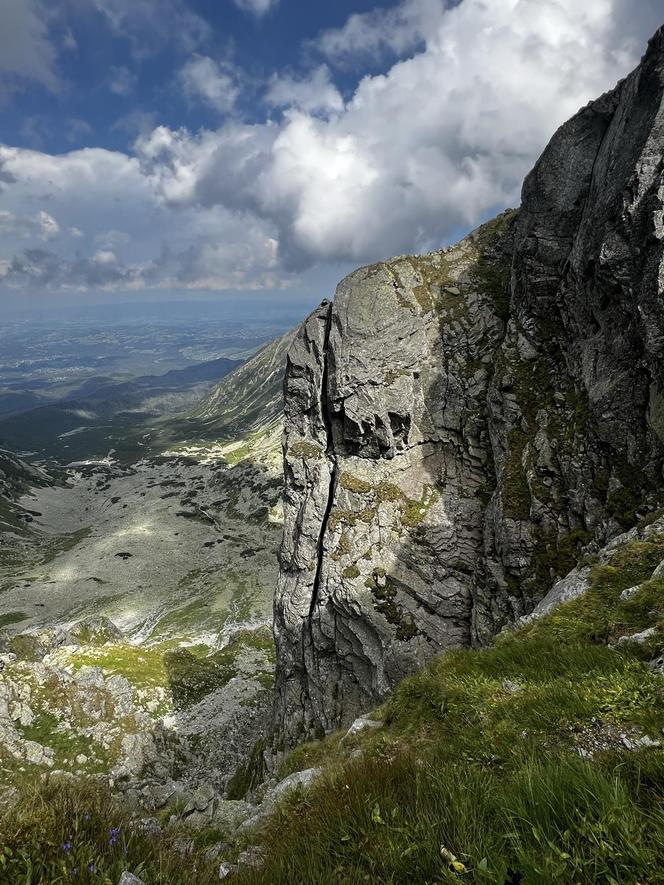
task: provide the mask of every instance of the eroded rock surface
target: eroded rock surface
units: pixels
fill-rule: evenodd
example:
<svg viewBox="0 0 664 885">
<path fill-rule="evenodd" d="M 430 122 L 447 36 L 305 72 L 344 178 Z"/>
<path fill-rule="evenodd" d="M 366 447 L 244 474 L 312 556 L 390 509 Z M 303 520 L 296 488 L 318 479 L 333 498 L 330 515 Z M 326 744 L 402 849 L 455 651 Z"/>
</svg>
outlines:
<svg viewBox="0 0 664 885">
<path fill-rule="evenodd" d="M 484 642 L 504 626 L 528 614 L 559 578 L 567 574 L 583 550 L 596 550 L 655 506 L 661 497 L 664 429 L 663 175 L 664 117 L 664 28 L 652 40 L 643 62 L 632 75 L 561 127 L 524 184 L 521 210 L 501 215 L 452 248 L 419 257 L 403 257 L 358 270 L 340 284 L 333 304 L 324 303 L 304 324 L 290 349 L 285 388 L 285 526 L 275 616 L 278 656 L 277 747 L 344 725 L 384 697 L 396 681 L 442 649 Z"/>
</svg>

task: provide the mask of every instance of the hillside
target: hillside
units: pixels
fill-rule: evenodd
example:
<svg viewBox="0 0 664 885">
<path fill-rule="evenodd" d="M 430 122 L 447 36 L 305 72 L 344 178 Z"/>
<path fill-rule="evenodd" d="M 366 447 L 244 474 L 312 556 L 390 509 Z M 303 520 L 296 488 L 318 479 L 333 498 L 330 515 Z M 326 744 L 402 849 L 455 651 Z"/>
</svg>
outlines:
<svg viewBox="0 0 664 885">
<path fill-rule="evenodd" d="M 543 617 L 539 612 L 516 631 L 504 634 L 488 649 L 451 651 L 399 685 L 382 706 L 346 729 L 295 749 L 280 766 L 278 777 L 309 768 L 310 790 L 294 794 L 258 834 L 263 861 L 258 871 L 248 870 L 232 878 L 232 882 L 316 885 L 356 883 L 456 882 L 517 883 L 655 883 L 664 881 L 664 752 L 662 748 L 664 716 L 664 518 L 617 538 L 588 565 L 557 586 L 552 596 L 570 600 Z"/>
<path fill-rule="evenodd" d="M 265 347 L 242 367 L 238 368 L 218 384 L 191 412 L 191 418 L 200 423 L 207 433 L 215 433 L 223 439 L 262 428 L 279 419 L 283 412 L 283 378 L 287 354 L 295 336 L 296 330 L 292 330 Z"/>
<path fill-rule="evenodd" d="M 45 471 L 18 457 L 13 453 L 4 449 L 0 449 L 0 532 L 12 532 L 21 531 L 33 518 L 31 514 L 16 507 L 15 503 L 19 497 L 34 487 L 44 487 L 50 485 L 53 480 Z"/>
<path fill-rule="evenodd" d="M 104 457 L 111 449 L 126 462 L 139 459 L 149 448 L 149 440 L 156 427 L 169 425 L 176 415 L 185 411 L 199 402 L 215 383 L 241 365 L 239 360 L 221 358 L 183 368 L 171 370 L 161 375 L 146 375 L 123 381 L 102 377 L 89 378 L 60 401 L 0 416 L 0 440 L 7 446 L 15 450 L 31 451 L 41 456 L 67 462 L 88 457 Z"/>
<path fill-rule="evenodd" d="M 183 810 L 179 792 L 144 792 L 140 813 L 171 824 L 148 831 L 134 826 L 125 797 L 118 804 L 97 785 L 70 786 L 54 777 L 34 795 L 18 796 L 0 815 L 0 835 L 10 876 L 24 873 L 26 856 L 33 858 L 36 881 L 46 881 L 61 864 L 60 846 L 72 830 L 73 862 L 93 855 L 100 873 L 128 867 L 139 872 L 145 881 L 184 885 L 194 872 L 200 885 L 223 879 L 244 885 L 333 885 L 466 882 L 532 885 L 575 882 L 579 885 L 661 883 L 664 866 L 664 752 L 661 745 L 664 722 L 664 518 L 660 517 L 619 537 L 557 585 L 532 618 L 485 649 L 449 651 L 399 685 L 381 706 L 344 729 L 294 749 L 265 783 L 260 753 L 253 752 L 228 790 L 232 798 L 214 801 L 203 791 Z M 106 841 L 111 827 L 117 827 L 128 855 L 124 867 L 117 866 L 117 852 Z M 50 844 L 34 831 L 37 824 Z"/>
</svg>

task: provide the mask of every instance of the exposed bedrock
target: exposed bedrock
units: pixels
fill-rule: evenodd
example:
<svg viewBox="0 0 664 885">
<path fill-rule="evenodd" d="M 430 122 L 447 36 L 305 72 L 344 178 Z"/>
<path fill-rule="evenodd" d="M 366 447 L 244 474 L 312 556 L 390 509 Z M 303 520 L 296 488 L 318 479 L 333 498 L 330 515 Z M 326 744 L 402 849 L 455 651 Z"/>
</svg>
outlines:
<svg viewBox="0 0 664 885">
<path fill-rule="evenodd" d="M 660 503 L 664 447 L 663 156 L 664 148 L 664 30 L 659 30 L 638 69 L 611 92 L 584 108 L 558 131 L 524 184 L 521 209 L 502 214 L 453 247 L 420 257 L 401 257 L 356 271 L 340 284 L 333 303 L 325 303 L 306 320 L 290 350 L 285 385 L 285 527 L 274 612 L 278 655 L 276 729 L 282 747 L 345 724 L 381 700 L 398 680 L 444 649 L 485 642 L 503 626 L 528 613 L 584 551 L 627 528 Z"/>
</svg>

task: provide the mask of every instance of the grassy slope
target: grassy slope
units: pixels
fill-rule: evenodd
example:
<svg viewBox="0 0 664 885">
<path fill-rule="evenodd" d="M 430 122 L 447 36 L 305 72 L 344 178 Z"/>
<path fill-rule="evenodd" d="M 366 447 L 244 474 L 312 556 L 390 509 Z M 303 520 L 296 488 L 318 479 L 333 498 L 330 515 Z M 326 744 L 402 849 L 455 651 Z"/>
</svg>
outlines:
<svg viewBox="0 0 664 885">
<path fill-rule="evenodd" d="M 183 834 L 174 831 L 155 838 L 133 825 L 129 814 L 114 802 L 108 790 L 92 782 L 78 784 L 55 780 L 51 785 L 39 786 L 30 785 L 23 790 L 18 804 L 0 816 L 0 883 L 19 883 L 27 885 L 55 885 L 59 883 L 101 883 L 115 885 L 124 870 L 132 871 L 151 885 L 207 885 L 218 881 L 218 863 L 205 858 L 204 846 L 195 846 L 193 853 L 187 856 L 178 851 L 176 844 Z"/>
<path fill-rule="evenodd" d="M 546 618 L 498 639 L 492 649 L 449 652 L 401 685 L 376 715 L 384 727 L 343 740 L 342 732 L 296 749 L 284 762 L 279 775 L 319 764 L 325 773 L 311 790 L 288 798 L 258 833 L 243 840 L 262 843 L 266 858 L 262 869 L 245 868 L 231 880 L 242 885 L 389 883 L 598 883 L 664 883 L 664 752 L 660 747 L 625 748 L 623 737 L 635 743 L 642 734 L 660 739 L 664 720 L 664 681 L 644 662 L 664 650 L 664 579 L 649 578 L 664 556 L 664 535 L 654 535 L 618 548 L 608 564 L 594 567 L 591 591 Z M 60 870 L 67 881 L 97 881 L 83 873 L 70 877 L 73 860 L 61 847 L 73 832 L 79 867 L 88 856 L 111 882 L 121 867 L 140 871 L 149 884 L 191 882 L 210 883 L 217 873 L 205 860 L 203 843 L 186 860 L 171 851 L 168 835 L 152 841 L 131 831 L 123 812 L 86 785 L 87 793 L 44 787 L 22 796 L 11 812 L 0 813 L 0 865 L 4 856 L 9 881 L 54 882 Z M 652 627 L 656 628 L 646 645 L 609 648 L 619 637 Z M 128 854 L 120 856 L 106 837 L 121 821 Z M 642 588 L 628 600 L 620 600 L 621 591 L 640 583 Z M 32 863 L 33 878 L 24 878 Z"/>
<path fill-rule="evenodd" d="M 608 565 L 596 567 L 588 595 L 566 605 L 547 618 L 499 639 L 491 649 L 451 652 L 402 684 L 376 715 L 385 722 L 383 729 L 342 742 L 340 733 L 294 750 L 280 773 L 323 764 L 325 775 L 311 791 L 290 800 L 268 823 L 261 837 L 268 858 L 260 872 L 247 870 L 233 880 L 242 883 L 438 883 L 455 881 L 513 883 L 664 883 L 664 752 L 658 748 L 626 749 L 622 736 L 636 742 L 641 734 L 659 738 L 664 721 L 664 681 L 642 661 L 664 650 L 664 579 L 647 580 L 664 556 L 664 535 L 620 548 Z M 610 650 L 607 643 L 650 626 L 658 629 L 647 645 Z M 646 580 L 639 593 L 621 602 L 620 591 Z"/>
</svg>

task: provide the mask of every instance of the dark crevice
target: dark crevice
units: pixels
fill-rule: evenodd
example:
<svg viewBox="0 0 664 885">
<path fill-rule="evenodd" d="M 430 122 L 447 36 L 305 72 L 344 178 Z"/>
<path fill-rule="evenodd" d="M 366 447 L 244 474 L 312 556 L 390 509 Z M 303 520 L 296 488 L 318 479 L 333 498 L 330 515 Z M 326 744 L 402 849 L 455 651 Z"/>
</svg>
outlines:
<svg viewBox="0 0 664 885">
<path fill-rule="evenodd" d="M 329 371 L 328 358 L 333 306 L 329 306 L 324 337 L 323 362 L 323 370 L 320 395 L 321 399 L 321 415 L 325 427 L 327 444 L 325 453 L 330 469 L 330 478 L 327 499 L 324 513 L 320 528 L 317 546 L 317 560 L 309 611 L 309 628 L 311 632 L 311 621 L 318 600 L 324 559 L 324 540 L 333 506 L 336 493 L 337 475 L 337 466 L 334 451 L 333 433 L 328 398 L 328 375 Z"/>
</svg>

